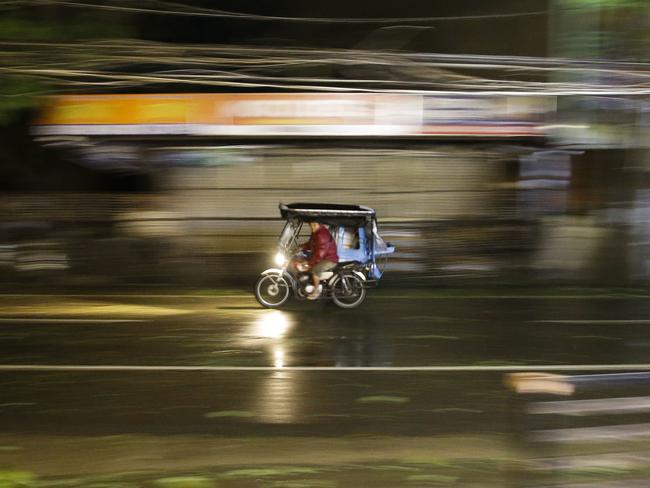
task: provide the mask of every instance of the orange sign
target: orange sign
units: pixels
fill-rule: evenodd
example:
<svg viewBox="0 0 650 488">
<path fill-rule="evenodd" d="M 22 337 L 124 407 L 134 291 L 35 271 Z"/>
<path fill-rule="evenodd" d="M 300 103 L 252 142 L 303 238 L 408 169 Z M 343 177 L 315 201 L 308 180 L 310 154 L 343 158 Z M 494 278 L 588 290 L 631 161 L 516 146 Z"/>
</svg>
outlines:
<svg viewBox="0 0 650 488">
<path fill-rule="evenodd" d="M 538 135 L 540 131 L 520 114 L 515 121 L 504 109 L 500 112 L 493 108 L 508 106 L 506 97 L 433 97 L 418 95 L 386 94 L 326 93 L 266 94 L 226 94 L 68 95 L 51 97 L 47 101 L 45 109 L 35 128 L 36 134 L 85 135 L 202 135 L 227 136 L 266 135 L 354 136 L 477 135 Z"/>
</svg>

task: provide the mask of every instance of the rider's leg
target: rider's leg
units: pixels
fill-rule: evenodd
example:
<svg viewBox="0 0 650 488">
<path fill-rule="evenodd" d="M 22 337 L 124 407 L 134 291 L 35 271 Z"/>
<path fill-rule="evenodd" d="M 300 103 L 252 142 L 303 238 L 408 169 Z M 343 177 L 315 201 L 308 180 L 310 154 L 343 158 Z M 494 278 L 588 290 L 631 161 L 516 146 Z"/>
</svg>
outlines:
<svg viewBox="0 0 650 488">
<path fill-rule="evenodd" d="M 313 300 L 320 296 L 320 291 L 319 287 L 320 283 L 320 274 L 324 271 L 327 266 L 327 261 L 321 261 L 314 265 L 314 266 L 311 270 L 311 279 L 314 286 L 314 290 L 308 295 L 308 298 Z"/>
<path fill-rule="evenodd" d="M 308 296 L 309 299 L 315 299 L 319 297 L 320 293 L 320 277 L 321 273 L 329 270 L 336 266 L 336 264 L 332 262 L 327 260 L 323 260 L 315 265 L 311 270 L 311 274 L 312 282 L 314 286 L 314 290 Z"/>
<path fill-rule="evenodd" d="M 312 283 L 313 283 L 314 288 L 310 294 L 308 296 L 309 299 L 315 299 L 319 297 L 320 293 L 319 284 L 320 286 L 320 276 L 319 278 L 320 271 L 313 269 L 311 273 L 310 274 Z"/>
<path fill-rule="evenodd" d="M 319 275 L 315 273 L 311 273 L 311 276 L 312 282 L 315 288 L 319 288 L 318 287 L 320 283 L 320 279 Z"/>
</svg>

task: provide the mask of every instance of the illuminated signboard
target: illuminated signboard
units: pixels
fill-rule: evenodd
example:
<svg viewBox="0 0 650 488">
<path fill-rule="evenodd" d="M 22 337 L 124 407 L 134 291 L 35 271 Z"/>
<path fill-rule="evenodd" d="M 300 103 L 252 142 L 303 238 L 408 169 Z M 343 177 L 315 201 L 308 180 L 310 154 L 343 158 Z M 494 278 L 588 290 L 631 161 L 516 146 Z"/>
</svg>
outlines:
<svg viewBox="0 0 650 488">
<path fill-rule="evenodd" d="M 48 98 L 41 117 L 35 124 L 34 132 L 39 135 L 177 135 L 200 136 L 466 136 L 542 136 L 541 126 L 547 107 L 545 99 L 518 97 L 487 97 L 475 96 L 453 97 L 389 94 L 167 94 L 145 95 L 71 95 Z"/>
</svg>

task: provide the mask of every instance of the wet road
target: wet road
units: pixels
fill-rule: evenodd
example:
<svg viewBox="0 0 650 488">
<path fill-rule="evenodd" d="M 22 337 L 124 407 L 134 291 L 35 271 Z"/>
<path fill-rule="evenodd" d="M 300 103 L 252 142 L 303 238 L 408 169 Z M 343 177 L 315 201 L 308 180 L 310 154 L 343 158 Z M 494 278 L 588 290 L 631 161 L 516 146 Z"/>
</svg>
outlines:
<svg viewBox="0 0 650 488">
<path fill-rule="evenodd" d="M 389 367 L 451 365 L 520 365 L 644 363 L 650 349 L 650 302 L 645 298 L 574 298 L 569 296 L 518 298 L 503 296 L 484 297 L 394 296 L 374 296 L 358 309 L 344 312 L 329 304 L 298 303 L 278 311 L 261 309 L 250 296 L 238 294 L 224 297 L 146 296 L 0 296 L 0 350 L 5 364 L 168 365 L 242 366 L 290 367 L 295 366 L 370 366 Z"/>
<path fill-rule="evenodd" d="M 449 296 L 420 290 L 398 295 L 379 290 L 358 310 L 342 311 L 328 304 L 296 303 L 281 311 L 262 310 L 248 294 L 237 293 L 220 296 L 152 295 L 0 295 L 0 384 L 3 392 L 0 404 L 0 455 L 6 455 L 10 466 L 37 472 L 41 477 L 100 473 L 119 466 L 133 470 L 148 464 L 110 462 L 84 470 L 76 463 L 61 464 L 62 449 L 27 447 L 42 435 L 51 447 L 64 440 L 82 451 L 79 444 L 108 436 L 138 436 L 136 459 L 150 440 L 192 436 L 184 448 L 227 439 L 241 443 L 241 452 L 229 465 L 245 465 L 252 445 L 282 438 L 293 459 L 310 449 L 312 464 L 346 450 L 339 445 L 319 454 L 311 446 L 299 447 L 303 439 L 390 439 L 390 443 L 373 445 L 375 460 L 397 462 L 398 455 L 385 446 L 402 446 L 403 458 L 412 446 L 411 460 L 437 451 L 450 452 L 445 442 L 455 445 L 460 459 L 476 456 L 485 461 L 510 455 L 507 439 L 512 431 L 512 396 L 502 384 L 506 370 L 559 367 L 631 365 L 650 363 L 650 304 L 645 296 L 580 296 L 569 293 L 528 297 L 509 293 Z M 176 472 L 196 469 L 197 452 L 180 454 L 176 445 L 174 459 L 180 459 Z M 260 485 L 246 479 L 227 480 L 222 477 L 218 486 L 276 486 L 277 478 Z M 390 478 L 386 486 L 418 486 L 417 479 L 402 483 Z M 305 486 L 342 486 L 339 473 L 326 484 Z M 351 462 L 363 452 L 354 449 L 342 458 Z M 124 443 L 115 448 L 117 459 L 127 455 Z M 258 463 L 274 463 L 270 448 Z M 217 462 L 209 456 L 200 467 Z"/>
</svg>

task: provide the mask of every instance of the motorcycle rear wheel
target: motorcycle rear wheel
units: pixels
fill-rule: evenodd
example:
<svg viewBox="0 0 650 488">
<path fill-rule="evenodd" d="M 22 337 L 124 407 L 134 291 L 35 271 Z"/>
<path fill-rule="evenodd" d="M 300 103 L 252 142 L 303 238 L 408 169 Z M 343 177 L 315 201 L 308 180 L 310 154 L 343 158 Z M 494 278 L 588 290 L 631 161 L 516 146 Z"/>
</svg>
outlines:
<svg viewBox="0 0 650 488">
<path fill-rule="evenodd" d="M 366 296 L 366 290 L 363 285 L 363 281 L 359 276 L 352 274 L 343 274 L 333 285 L 332 294 L 332 298 L 335 304 L 340 307 L 346 309 L 354 308 L 360 305 L 364 300 Z"/>
</svg>

